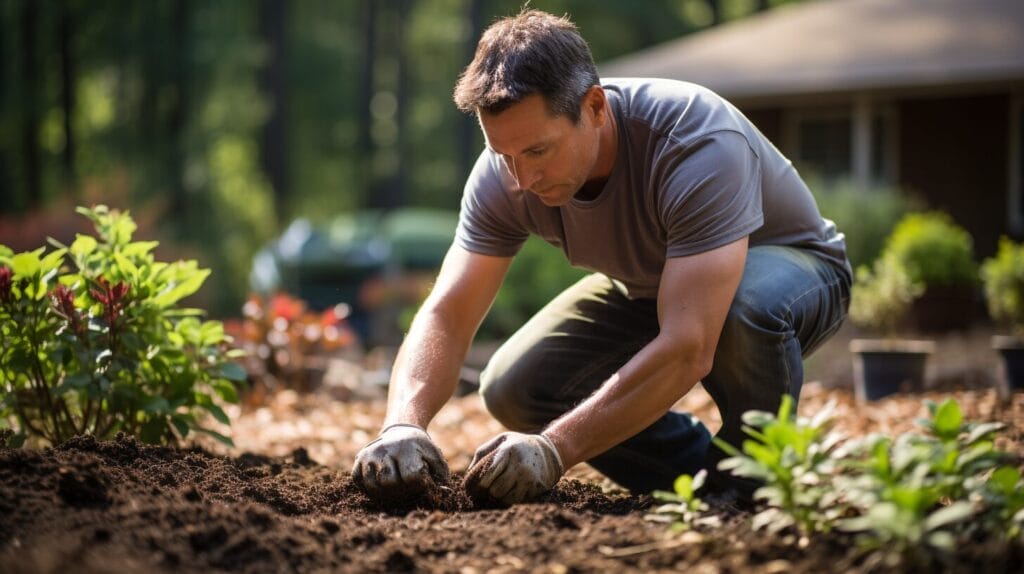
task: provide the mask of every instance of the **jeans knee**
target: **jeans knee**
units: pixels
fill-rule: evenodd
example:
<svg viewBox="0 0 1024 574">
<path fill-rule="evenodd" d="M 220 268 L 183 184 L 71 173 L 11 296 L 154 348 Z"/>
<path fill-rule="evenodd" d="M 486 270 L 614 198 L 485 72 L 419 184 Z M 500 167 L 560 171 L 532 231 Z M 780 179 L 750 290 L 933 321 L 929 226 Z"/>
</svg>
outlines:
<svg viewBox="0 0 1024 574">
<path fill-rule="evenodd" d="M 514 377 L 507 374 L 498 376 L 493 375 L 488 368 L 481 375 L 481 383 L 479 391 L 485 407 L 490 414 L 504 426 L 510 430 L 521 432 L 534 430 L 530 421 L 531 417 L 528 407 L 528 397 L 524 389 L 524 385 L 518 384 Z"/>
<path fill-rule="evenodd" d="M 719 342 L 718 351 L 728 356 L 741 357 L 750 350 L 751 346 L 762 345 L 768 340 L 782 340 L 789 329 L 783 310 L 775 309 L 752 297 L 746 297 L 741 290 L 736 296 L 727 314 Z"/>
</svg>

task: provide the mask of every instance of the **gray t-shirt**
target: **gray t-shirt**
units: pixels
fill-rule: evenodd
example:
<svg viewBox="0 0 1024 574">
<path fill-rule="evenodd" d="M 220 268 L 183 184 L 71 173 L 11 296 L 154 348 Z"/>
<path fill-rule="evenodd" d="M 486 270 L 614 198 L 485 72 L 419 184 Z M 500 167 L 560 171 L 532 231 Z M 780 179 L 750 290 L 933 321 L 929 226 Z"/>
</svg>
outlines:
<svg viewBox="0 0 1024 574">
<path fill-rule="evenodd" d="M 668 80 L 615 78 L 604 80 L 603 86 L 617 121 L 619 139 L 617 159 L 604 189 L 591 201 L 575 199 L 560 207 L 547 207 L 533 194 L 518 189 L 499 155 L 487 149 L 481 154 L 465 186 L 456 238 L 458 244 L 469 251 L 496 256 L 513 256 L 532 232 L 563 251 L 572 265 L 606 274 L 631 298 L 655 298 L 666 258 L 691 255 L 717 248 L 749 235 L 749 245 L 787 245 L 808 249 L 850 274 L 843 235 L 819 213 L 812 195 L 791 164 L 737 109 L 713 92 L 694 84 Z"/>
</svg>

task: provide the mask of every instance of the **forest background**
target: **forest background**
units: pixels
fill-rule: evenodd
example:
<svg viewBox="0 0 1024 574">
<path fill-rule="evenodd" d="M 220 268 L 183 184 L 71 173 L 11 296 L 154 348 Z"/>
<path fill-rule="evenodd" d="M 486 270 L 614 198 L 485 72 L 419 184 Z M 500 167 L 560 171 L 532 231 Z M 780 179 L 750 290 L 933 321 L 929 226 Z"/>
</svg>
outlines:
<svg viewBox="0 0 1024 574">
<path fill-rule="evenodd" d="M 18 250 L 40 247 L 47 238 L 88 231 L 88 222 L 74 214 L 73 206 L 100 203 L 131 210 L 140 227 L 139 239 L 160 239 L 159 258 L 194 258 L 214 271 L 194 305 L 208 308 L 215 317 L 237 315 L 250 289 L 249 274 L 254 254 L 301 216 L 318 226 L 348 212 L 413 206 L 457 210 L 464 178 L 484 144 L 474 118 L 460 113 L 451 102 L 451 90 L 483 29 L 496 18 L 520 11 L 521 0 L 147 0 L 0 0 L 0 241 Z M 570 16 L 578 25 L 599 62 L 785 4 L 793 0 L 533 0 L 530 7 Z"/>
</svg>

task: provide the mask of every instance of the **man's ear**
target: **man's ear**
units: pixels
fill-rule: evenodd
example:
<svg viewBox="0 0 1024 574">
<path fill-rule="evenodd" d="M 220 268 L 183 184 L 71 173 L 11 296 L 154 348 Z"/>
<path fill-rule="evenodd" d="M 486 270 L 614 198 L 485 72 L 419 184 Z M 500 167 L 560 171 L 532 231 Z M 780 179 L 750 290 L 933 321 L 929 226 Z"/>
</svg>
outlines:
<svg viewBox="0 0 1024 574">
<path fill-rule="evenodd" d="M 585 94 L 582 102 L 584 111 L 592 116 L 594 125 L 598 127 L 602 126 L 607 120 L 607 113 L 606 96 L 602 87 L 598 85 L 594 85 Z"/>
</svg>

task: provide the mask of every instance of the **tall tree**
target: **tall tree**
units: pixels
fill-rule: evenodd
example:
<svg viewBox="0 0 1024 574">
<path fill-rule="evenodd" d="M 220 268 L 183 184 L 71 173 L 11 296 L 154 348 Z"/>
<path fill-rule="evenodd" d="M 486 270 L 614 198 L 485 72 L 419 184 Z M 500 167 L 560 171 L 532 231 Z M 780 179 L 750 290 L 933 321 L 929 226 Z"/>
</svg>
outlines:
<svg viewBox="0 0 1024 574">
<path fill-rule="evenodd" d="M 361 56 L 362 65 L 359 84 L 359 120 L 358 153 L 362 161 L 360 163 L 363 171 L 364 189 L 367 195 L 362 201 L 362 205 L 368 205 L 373 201 L 374 179 L 371 166 L 375 151 L 375 147 L 372 135 L 372 116 L 371 109 L 372 99 L 375 91 L 377 38 L 376 28 L 377 14 L 377 0 L 364 0 L 362 16 L 363 20 L 363 48 Z"/>
<path fill-rule="evenodd" d="M 41 162 L 38 134 L 40 121 L 39 102 L 42 96 L 40 87 L 39 64 L 37 47 L 38 5 L 34 0 L 24 0 L 22 4 L 21 40 L 22 106 L 21 142 L 24 170 L 25 196 L 27 207 L 31 209 L 39 207 L 42 203 Z"/>
<path fill-rule="evenodd" d="M 395 119 L 397 130 L 396 148 L 397 165 L 390 179 L 384 207 L 389 208 L 400 207 L 406 203 L 407 193 L 407 180 L 408 164 L 413 160 L 408 142 L 408 122 L 410 98 L 409 94 L 410 88 L 408 65 L 409 61 L 407 50 L 406 18 L 413 0 L 395 0 L 393 16 L 395 36 L 394 48 L 396 52 L 396 104 Z"/>
<path fill-rule="evenodd" d="M 478 151 L 475 144 L 476 133 L 478 128 L 477 123 L 472 115 L 466 114 L 462 119 L 459 126 L 458 139 L 459 167 L 460 177 L 468 177 Z M 474 56 L 476 47 L 483 29 L 483 6 L 484 0 L 468 0 L 466 4 L 466 21 L 469 27 L 469 32 L 466 36 L 466 42 L 463 65 L 468 65 Z"/>
<path fill-rule="evenodd" d="M 720 0 L 707 0 L 708 6 L 710 10 L 711 14 L 711 23 L 713 26 L 722 23 L 723 20 L 722 15 L 722 10 Z"/>
<path fill-rule="evenodd" d="M 172 81 L 174 97 L 169 116 L 169 126 L 171 145 L 169 160 L 172 183 L 170 207 L 171 216 L 180 221 L 186 220 L 189 210 L 184 182 L 186 138 L 186 121 L 188 109 L 189 81 L 189 69 L 191 49 L 190 36 L 191 7 L 190 0 L 174 0 L 173 32 L 171 38 L 173 64 Z"/>
<path fill-rule="evenodd" d="M 73 50 L 75 27 L 75 19 L 70 0 L 62 0 L 60 18 L 60 43 L 61 97 L 63 114 L 64 148 L 62 154 L 65 181 L 73 194 L 75 187 L 75 136 L 73 127 L 76 104 L 75 100 L 76 82 L 77 78 Z"/>
<path fill-rule="evenodd" d="M 287 0 L 262 0 L 259 13 L 260 30 L 267 50 L 267 60 L 260 73 L 260 88 L 270 107 L 270 114 L 263 127 L 260 139 L 260 163 L 273 188 L 275 214 L 279 223 L 283 221 L 287 207 L 288 186 L 287 163 L 287 131 L 286 38 L 285 34 L 287 13 Z"/>
</svg>

